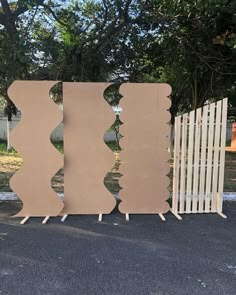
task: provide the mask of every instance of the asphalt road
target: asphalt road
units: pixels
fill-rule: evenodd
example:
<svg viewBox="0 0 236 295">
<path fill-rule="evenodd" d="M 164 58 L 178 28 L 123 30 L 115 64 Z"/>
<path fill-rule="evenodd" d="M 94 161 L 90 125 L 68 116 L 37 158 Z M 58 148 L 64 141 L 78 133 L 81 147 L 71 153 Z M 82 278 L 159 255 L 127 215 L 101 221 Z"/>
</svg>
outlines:
<svg viewBox="0 0 236 295">
<path fill-rule="evenodd" d="M 123 215 L 116 213 L 109 216 L 104 216 L 104 221 L 99 223 L 96 216 L 70 216 L 65 223 L 61 225 L 59 217 L 51 219 L 47 225 L 40 224 L 41 219 L 31 219 L 25 226 L 19 225 L 19 219 L 3 218 L 3 212 L 14 211 L 14 207 L 9 206 L 4 203 L 0 203 L 0 295 L 7 295 L 98 295 L 202 295 L 208 294 L 232 295 L 236 294 L 236 202 L 226 202 L 224 211 L 228 216 L 227 221 L 215 214 L 201 215 L 184 215 L 182 221 L 178 221 L 172 214 L 166 214 L 167 222 L 162 222 L 158 216 L 130 216 L 130 222 L 126 222 Z"/>
</svg>

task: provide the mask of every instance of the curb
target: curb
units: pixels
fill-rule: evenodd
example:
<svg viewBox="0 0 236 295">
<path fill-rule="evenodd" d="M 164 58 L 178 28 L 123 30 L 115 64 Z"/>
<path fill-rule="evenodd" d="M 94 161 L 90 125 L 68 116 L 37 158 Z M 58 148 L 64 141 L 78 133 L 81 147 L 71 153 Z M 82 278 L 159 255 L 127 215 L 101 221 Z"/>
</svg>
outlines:
<svg viewBox="0 0 236 295">
<path fill-rule="evenodd" d="M 11 192 L 1 192 L 0 195 L 0 201 L 14 201 L 19 200 L 19 199 L 15 193 Z M 223 198 L 224 200 L 225 201 L 236 201 L 236 192 L 229 192 L 225 193 L 224 194 Z M 61 193 L 56 194 L 61 198 L 63 199 L 65 194 Z M 115 197 L 118 197 L 117 194 L 114 194 Z"/>
</svg>

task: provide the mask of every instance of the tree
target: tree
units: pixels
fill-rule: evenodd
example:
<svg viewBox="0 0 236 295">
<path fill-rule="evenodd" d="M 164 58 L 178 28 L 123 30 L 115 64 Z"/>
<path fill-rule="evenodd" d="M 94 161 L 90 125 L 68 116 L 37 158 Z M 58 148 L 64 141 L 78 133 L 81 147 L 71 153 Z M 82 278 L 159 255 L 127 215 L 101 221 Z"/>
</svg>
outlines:
<svg viewBox="0 0 236 295">
<path fill-rule="evenodd" d="M 126 73 L 126 66 L 124 56 L 127 56 L 129 46 L 126 44 L 131 30 L 141 17 L 141 13 L 137 12 L 136 1 L 112 1 L 105 0 L 101 1 L 79 1 L 73 2 L 64 9 L 59 12 L 60 19 L 63 24 L 59 23 L 55 24 L 54 31 L 54 38 L 52 38 L 50 43 L 52 46 L 48 47 L 48 36 L 40 23 L 39 26 L 40 30 L 44 30 L 39 36 L 38 40 L 43 48 L 48 48 L 47 54 L 48 60 L 47 68 L 50 76 L 55 77 L 64 81 L 110 81 L 119 78 Z"/>
<path fill-rule="evenodd" d="M 42 7 L 46 13 L 51 13 L 56 19 L 56 15 L 52 8 L 53 5 L 52 1 L 36 0 L 16 1 L 0 0 L 0 39 L 1 43 L 0 50 L 0 95 L 4 97 L 6 101 L 4 112 L 7 118 L 8 148 L 10 148 L 9 137 L 11 126 L 12 115 L 16 115 L 16 108 L 7 95 L 7 90 L 10 84 L 16 79 L 30 79 L 32 73 L 37 65 L 35 61 L 36 57 L 34 53 L 36 50 L 35 45 L 32 41 L 32 37 L 30 29 L 36 17 L 40 7 Z"/>
<path fill-rule="evenodd" d="M 208 101 L 218 99 L 233 90 L 235 79 L 236 52 L 235 54 L 236 39 L 235 0 L 214 0 L 210 1 L 200 0 L 189 1 L 169 0 L 140 1 L 136 0 L 96 0 L 74 1 L 24 0 L 14 1 L 0 0 L 0 38 L 1 42 L 0 51 L 0 93 L 8 99 L 6 90 L 14 79 L 45 79 L 69 81 L 107 81 L 120 82 L 124 81 L 139 82 L 166 82 L 171 84 L 173 91 L 171 96 L 172 102 L 171 112 L 173 119 L 178 111 L 187 111 L 201 106 Z M 62 98 L 55 88 L 57 100 Z"/>
<path fill-rule="evenodd" d="M 232 0 L 217 0 L 209 1 L 199 0 L 191 1 L 164 0 L 160 1 L 147 1 L 142 8 L 149 12 L 150 28 L 153 32 L 156 38 L 146 53 L 146 65 L 138 79 L 141 80 L 167 82 L 171 84 L 173 91 L 171 96 L 172 102 L 172 117 L 174 117 L 178 111 L 187 111 L 200 107 L 210 100 L 216 100 L 226 95 L 233 86 L 236 79 L 236 19 L 235 15 L 236 7 L 236 2 Z"/>
</svg>

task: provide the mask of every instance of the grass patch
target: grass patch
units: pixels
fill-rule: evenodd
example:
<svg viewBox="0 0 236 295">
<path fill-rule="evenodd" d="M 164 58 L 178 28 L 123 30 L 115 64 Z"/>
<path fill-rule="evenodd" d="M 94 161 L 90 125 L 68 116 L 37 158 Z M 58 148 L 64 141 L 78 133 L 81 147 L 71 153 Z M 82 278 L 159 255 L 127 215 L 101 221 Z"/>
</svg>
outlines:
<svg viewBox="0 0 236 295">
<path fill-rule="evenodd" d="M 20 156 L 17 151 L 13 148 L 12 149 L 8 151 L 7 148 L 7 143 L 5 142 L 1 142 L 0 145 L 0 155 L 7 156 L 11 156 L 20 157 Z M 64 153 L 64 146 L 63 142 L 54 142 L 52 143 L 57 150 L 62 153 Z"/>
<path fill-rule="evenodd" d="M 0 192 L 8 192 L 12 191 L 9 185 L 9 181 L 10 179 L 13 175 L 20 167 L 22 165 L 23 161 L 21 157 L 17 152 L 16 150 L 12 148 L 11 150 L 7 151 L 7 143 L 5 142 L 1 142 L 0 145 Z M 52 179 L 52 187 L 58 192 L 63 192 L 64 188 L 64 170 L 62 167 Z M 52 143 L 59 152 L 64 153 L 64 149 L 63 142 Z"/>
<path fill-rule="evenodd" d="M 4 141 L 3 143 L 0 143 L 0 155 L 3 156 L 8 156 L 19 157 L 19 156 L 15 149 L 11 149 L 10 151 L 7 151 L 7 145 Z"/>
<path fill-rule="evenodd" d="M 4 141 L 4 143 L 0 143 L 0 192 L 10 192 L 12 191 L 9 185 L 9 181 L 15 172 L 19 169 L 23 162 L 21 156 L 13 149 L 7 152 L 7 145 Z M 113 193 L 117 193 L 120 189 L 119 182 L 120 173 L 118 172 L 120 163 L 118 162 L 115 163 L 115 155 L 114 160 L 115 165 L 111 170 L 106 176 L 104 180 L 104 183 L 107 189 Z M 53 189 L 57 192 L 64 192 L 64 168 L 61 168 L 54 176 L 51 181 Z M 64 153 L 64 149 L 63 142 L 52 143 L 59 152 Z M 117 150 L 117 144 L 113 142 L 108 146 L 113 150 Z"/>
<path fill-rule="evenodd" d="M 19 168 L 22 164 L 22 159 L 18 153 L 13 149 L 8 152 L 6 148 L 7 147 L 6 143 L 0 143 L 0 192 L 10 192 L 11 188 L 9 186 L 9 180 L 12 176 Z M 225 167 L 225 173 L 224 192 L 236 192 L 236 153 L 226 152 Z M 119 169 L 120 164 L 119 160 L 115 162 L 115 156 L 114 161 L 115 164 L 113 168 L 111 166 L 111 171 L 109 171 L 104 180 L 104 183 L 108 190 L 114 193 L 118 193 L 120 189 L 119 183 L 119 179 L 121 175 Z M 52 187 L 58 192 L 64 192 L 64 170 L 62 167 L 58 172 L 52 179 Z M 54 145 L 62 154 L 64 151 L 63 142 L 54 143 Z M 114 142 L 112 142 L 107 145 L 114 151 L 119 151 L 117 144 Z M 170 161 L 170 171 L 169 175 L 171 184 L 172 186 L 173 166 L 173 161 Z M 171 185 L 170 190 L 171 192 Z"/>
</svg>

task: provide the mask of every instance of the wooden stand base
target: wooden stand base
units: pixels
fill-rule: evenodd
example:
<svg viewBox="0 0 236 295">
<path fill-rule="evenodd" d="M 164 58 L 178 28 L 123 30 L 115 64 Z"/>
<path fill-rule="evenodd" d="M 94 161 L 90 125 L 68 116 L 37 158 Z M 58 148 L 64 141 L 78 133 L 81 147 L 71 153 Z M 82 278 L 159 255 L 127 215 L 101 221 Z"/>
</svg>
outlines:
<svg viewBox="0 0 236 295">
<path fill-rule="evenodd" d="M 173 210 L 171 210 L 172 214 L 179 220 L 182 220 L 182 217 L 177 213 L 173 212 Z"/>
<path fill-rule="evenodd" d="M 61 219 L 61 222 L 65 222 L 66 218 L 67 220 L 68 214 L 65 214 Z"/>
<path fill-rule="evenodd" d="M 166 219 L 163 214 L 159 213 L 159 215 L 162 221 L 166 221 Z"/>
<path fill-rule="evenodd" d="M 103 215 L 101 214 L 99 214 L 98 221 L 101 222 L 102 222 L 102 219 Z"/>
<path fill-rule="evenodd" d="M 29 220 L 30 216 L 27 216 L 19 223 L 23 225 L 24 224 Z"/>
<path fill-rule="evenodd" d="M 217 212 L 218 215 L 225 219 L 227 219 L 227 216 L 221 212 Z"/>
<path fill-rule="evenodd" d="M 42 224 L 46 224 L 50 217 L 51 216 L 47 216 L 43 219 Z"/>
</svg>

